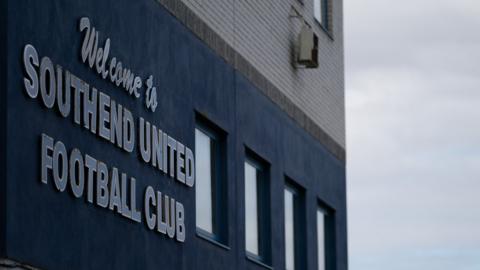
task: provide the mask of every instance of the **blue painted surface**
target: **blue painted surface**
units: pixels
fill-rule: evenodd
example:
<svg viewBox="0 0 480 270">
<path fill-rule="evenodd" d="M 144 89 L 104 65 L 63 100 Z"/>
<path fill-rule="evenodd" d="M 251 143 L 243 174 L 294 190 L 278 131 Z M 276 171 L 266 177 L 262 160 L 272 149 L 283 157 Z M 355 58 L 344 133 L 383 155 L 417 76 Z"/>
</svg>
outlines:
<svg viewBox="0 0 480 270">
<path fill-rule="evenodd" d="M 2 90 L 0 90 L 0 127 L 2 127 L 0 130 L 0 254 L 5 254 L 5 238 L 6 216 L 6 178 L 7 174 L 6 165 L 6 121 L 7 117 L 6 100 L 7 93 L 6 89 L 7 83 L 7 42 L 0 42 L 0 85 L 2 85 Z M 7 1 L 0 1 L 0 36 L 4 41 L 7 34 Z"/>
<path fill-rule="evenodd" d="M 284 269 L 283 192 L 285 175 L 305 189 L 306 217 L 306 256 L 308 269 L 316 269 L 316 208 L 318 200 L 322 200 L 336 210 L 336 262 L 338 269 L 347 269 L 345 166 L 257 90 L 252 84 L 214 53 L 154 0 L 56 1 L 17 0 L 8 2 L 8 43 L 7 70 L 6 106 L 6 165 L 8 169 L 6 179 L 2 179 L 2 194 L 7 194 L 0 214 L 6 214 L 0 239 L 5 246 L 4 256 L 45 269 L 119 269 L 266 269 L 245 258 L 243 164 L 246 146 L 270 164 L 271 256 L 273 269 Z M 24 92 L 22 53 L 26 43 L 34 44 L 40 56 L 49 56 L 53 61 L 110 96 L 131 110 L 135 118 L 142 116 L 194 150 L 195 113 L 201 114 L 226 132 L 228 208 L 228 250 L 195 236 L 195 191 L 174 181 L 143 163 L 135 153 L 129 154 L 75 124 L 72 116 L 63 119 L 56 110 L 45 109 L 40 99 L 30 99 Z M 44 133 L 64 142 L 68 150 L 75 147 L 137 178 L 137 205 L 143 205 L 143 191 L 148 184 L 184 203 L 186 214 L 186 242 L 181 244 L 148 230 L 144 222 L 136 224 L 109 211 L 87 203 L 84 198 L 76 200 L 69 190 L 60 194 L 55 190 L 51 180 L 48 186 L 40 183 L 40 133 Z M 78 32 L 78 22 L 81 16 L 88 16 L 101 33 L 101 38 L 110 37 L 112 42 L 111 53 L 144 78 L 153 73 L 159 92 L 159 105 L 155 113 L 148 112 L 143 104 L 143 99 L 135 100 L 107 81 L 103 80 L 80 60 L 80 48 L 83 35 Z"/>
</svg>

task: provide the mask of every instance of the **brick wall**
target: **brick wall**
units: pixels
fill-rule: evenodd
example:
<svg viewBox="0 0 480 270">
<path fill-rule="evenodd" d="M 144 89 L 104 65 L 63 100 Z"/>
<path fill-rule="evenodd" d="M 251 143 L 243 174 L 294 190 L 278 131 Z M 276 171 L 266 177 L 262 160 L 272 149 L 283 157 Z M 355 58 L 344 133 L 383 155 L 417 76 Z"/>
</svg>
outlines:
<svg viewBox="0 0 480 270">
<path fill-rule="evenodd" d="M 269 81 L 277 88 L 310 119 L 330 136 L 341 146 L 345 147 L 344 76 L 343 39 L 343 5 L 342 0 L 330 0 L 331 34 L 327 34 L 313 18 L 313 0 L 264 0 L 260 1 L 250 0 L 180 0 L 188 7 L 229 45 L 242 56 Z M 298 18 L 292 18 L 288 16 L 295 13 L 292 9 L 298 11 L 306 22 L 313 27 L 319 38 L 319 59 L 320 65 L 318 69 L 298 69 L 292 64 L 297 36 L 302 25 L 302 20 Z"/>
</svg>

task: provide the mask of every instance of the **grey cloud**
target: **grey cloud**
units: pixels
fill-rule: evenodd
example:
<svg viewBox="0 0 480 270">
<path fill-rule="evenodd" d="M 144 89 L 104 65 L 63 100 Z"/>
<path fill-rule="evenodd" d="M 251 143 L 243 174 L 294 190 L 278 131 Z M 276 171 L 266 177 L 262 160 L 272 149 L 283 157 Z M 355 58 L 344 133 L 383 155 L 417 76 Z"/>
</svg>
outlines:
<svg viewBox="0 0 480 270">
<path fill-rule="evenodd" d="M 423 1 L 345 0 L 346 55 L 347 77 L 346 84 L 349 218 L 350 264 L 352 270 L 401 269 L 480 269 L 480 2 L 467 0 L 455 1 L 427 0 Z"/>
<path fill-rule="evenodd" d="M 424 64 L 431 65 L 435 63 L 449 63 L 453 60 L 453 65 L 460 59 L 451 59 L 451 55 L 459 57 L 463 54 L 473 56 L 477 49 L 476 45 L 480 42 L 480 35 L 476 34 L 480 21 L 480 1 L 443 1 L 439 0 L 407 1 L 378 0 L 360 1 L 350 0 L 345 2 L 346 41 L 346 49 L 353 53 L 346 56 L 351 59 L 349 68 L 362 68 L 379 65 L 383 66 Z M 428 55 L 437 53 L 439 57 L 428 57 Z M 426 64 L 423 60 L 429 60 Z M 458 50 L 459 46 L 463 50 Z M 466 64 L 466 60 L 461 62 Z"/>
</svg>

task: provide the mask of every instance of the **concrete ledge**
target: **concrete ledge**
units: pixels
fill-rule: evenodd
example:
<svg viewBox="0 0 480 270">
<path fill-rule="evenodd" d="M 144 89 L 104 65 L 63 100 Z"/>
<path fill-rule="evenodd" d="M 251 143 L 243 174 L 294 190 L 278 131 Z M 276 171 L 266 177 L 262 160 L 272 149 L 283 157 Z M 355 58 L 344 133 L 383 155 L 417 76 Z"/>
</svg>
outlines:
<svg viewBox="0 0 480 270">
<path fill-rule="evenodd" d="M 345 148 L 340 145 L 297 106 L 291 101 L 275 86 L 248 61 L 242 56 L 223 39 L 182 2 L 178 0 L 156 0 L 195 34 L 198 38 L 204 42 L 214 51 L 237 70 L 250 81 L 267 97 L 284 111 L 301 127 L 327 148 L 327 150 L 343 163 L 346 161 L 346 153 Z"/>
</svg>

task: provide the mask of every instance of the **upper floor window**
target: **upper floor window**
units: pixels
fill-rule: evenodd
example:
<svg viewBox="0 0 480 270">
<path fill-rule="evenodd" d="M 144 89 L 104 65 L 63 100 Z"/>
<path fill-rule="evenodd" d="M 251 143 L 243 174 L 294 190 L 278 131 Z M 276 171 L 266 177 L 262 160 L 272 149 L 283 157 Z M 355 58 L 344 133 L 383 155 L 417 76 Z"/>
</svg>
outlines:
<svg viewBox="0 0 480 270">
<path fill-rule="evenodd" d="M 268 191 L 268 183 L 266 167 L 262 162 L 251 158 L 247 158 L 244 165 L 245 189 L 245 241 L 247 257 L 263 263 L 269 263 L 269 240 L 268 229 L 270 225 L 268 204 L 269 200 Z"/>
<path fill-rule="evenodd" d="M 313 0 L 314 2 L 314 16 L 315 20 L 319 22 L 326 30 L 330 30 L 329 20 L 328 15 L 329 17 L 329 6 L 330 0 Z"/>
<path fill-rule="evenodd" d="M 286 270 L 295 270 L 295 226 L 296 228 L 295 219 L 295 196 L 291 189 L 286 188 L 284 192 L 284 197 L 285 203 L 284 201 L 285 219 L 285 252 Z"/>
<path fill-rule="evenodd" d="M 225 180 L 224 167 L 225 158 L 222 149 L 223 140 L 221 135 L 205 125 L 198 124 L 195 130 L 195 145 L 196 165 L 195 169 L 196 177 L 195 191 L 196 207 L 196 219 L 197 233 L 204 237 L 207 237 L 221 243 L 225 243 L 226 233 L 226 218 L 225 207 L 226 203 L 225 188 L 226 184 Z"/>
<path fill-rule="evenodd" d="M 321 208 L 317 209 L 317 248 L 318 252 L 317 256 L 318 264 L 318 270 L 326 270 L 325 255 L 325 213 Z"/>
<path fill-rule="evenodd" d="M 317 260 L 318 270 L 323 270 L 334 269 L 333 262 L 334 264 L 335 248 L 335 242 L 334 238 L 335 234 L 334 211 L 322 205 L 323 206 L 318 206 L 317 211 L 316 219 L 317 227 Z"/>
<path fill-rule="evenodd" d="M 305 239 L 305 223 L 303 215 L 304 211 L 303 198 L 303 192 L 297 187 L 292 184 L 287 183 L 284 190 L 284 199 L 285 245 L 285 270 L 293 270 L 304 269 Z"/>
</svg>

